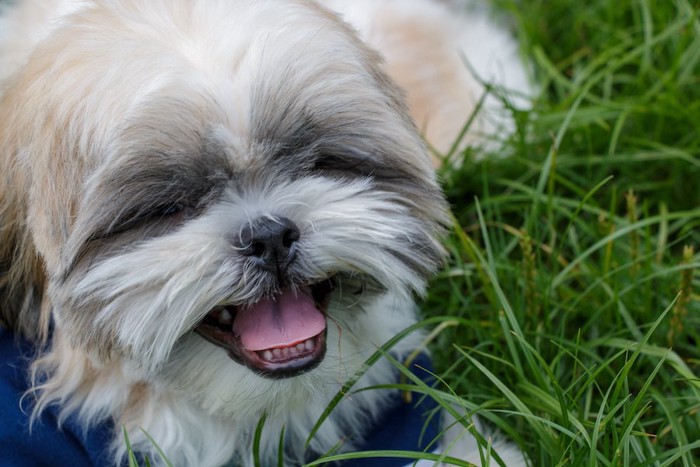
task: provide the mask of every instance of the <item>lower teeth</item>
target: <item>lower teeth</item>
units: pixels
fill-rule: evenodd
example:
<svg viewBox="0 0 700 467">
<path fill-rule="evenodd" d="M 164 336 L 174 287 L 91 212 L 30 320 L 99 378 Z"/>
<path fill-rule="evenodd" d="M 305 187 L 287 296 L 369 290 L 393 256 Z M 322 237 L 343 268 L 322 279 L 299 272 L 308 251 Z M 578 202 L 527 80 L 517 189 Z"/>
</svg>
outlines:
<svg viewBox="0 0 700 467">
<path fill-rule="evenodd" d="M 303 353 L 308 352 L 314 349 L 315 345 L 313 338 L 310 338 L 303 342 L 289 347 L 269 349 L 256 352 L 261 359 L 268 361 L 272 361 L 286 358 L 295 357 Z"/>
</svg>

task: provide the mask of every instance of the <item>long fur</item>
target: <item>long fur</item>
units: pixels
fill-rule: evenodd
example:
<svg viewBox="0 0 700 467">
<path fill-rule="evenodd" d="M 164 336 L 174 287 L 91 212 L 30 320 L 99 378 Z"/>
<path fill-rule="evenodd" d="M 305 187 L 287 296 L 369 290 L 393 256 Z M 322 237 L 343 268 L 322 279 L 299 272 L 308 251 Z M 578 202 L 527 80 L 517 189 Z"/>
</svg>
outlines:
<svg viewBox="0 0 700 467">
<path fill-rule="evenodd" d="M 444 4 L 430 0 L 337 1 L 153 0 L 23 0 L 0 15 L 0 323 L 45 349 L 33 363 L 34 418 L 51 404 L 60 405 L 62 418 L 76 414 L 86 428 L 105 421 L 125 426 L 135 449 L 157 459 L 147 432 L 176 465 L 217 466 L 233 460 L 250 464 L 252 439 L 258 417 L 268 414 L 261 451 L 275 460 L 279 435 L 284 427 L 288 463 L 304 461 L 304 440 L 325 406 L 377 348 L 417 320 L 412 297 L 425 291 L 426 281 L 440 265 L 444 252 L 439 244 L 449 217 L 422 134 L 441 152 L 449 148 L 483 91 L 483 85 L 465 70 L 458 48 L 467 45 L 466 56 L 489 79 L 490 58 L 475 52 L 472 24 L 499 50 L 505 84 L 525 90 L 524 71 L 514 55 L 514 43 L 479 10 L 472 19 L 450 13 Z M 237 363 L 192 330 L 221 303 L 243 306 L 279 292 L 278 280 L 250 264 L 236 246 L 236 238 L 258 218 L 290 218 L 300 228 L 299 253 L 286 278 L 294 288 L 332 278 L 337 282 L 328 311 L 328 353 L 317 368 L 292 378 L 268 379 Z M 394 392 L 373 390 L 358 393 L 341 401 L 312 442 L 312 450 L 322 454 L 352 433 L 359 439 Z M 386 384 L 392 365 L 383 359 L 366 372 L 355 388 Z M 421 345 L 419 332 L 402 340 L 392 351 L 402 357 Z M 125 446 L 117 429 L 111 445 L 116 463 L 125 456 Z M 497 117 L 479 120 L 480 130 L 493 134 Z M 523 458 L 508 445 L 496 443 L 514 463 Z"/>
</svg>

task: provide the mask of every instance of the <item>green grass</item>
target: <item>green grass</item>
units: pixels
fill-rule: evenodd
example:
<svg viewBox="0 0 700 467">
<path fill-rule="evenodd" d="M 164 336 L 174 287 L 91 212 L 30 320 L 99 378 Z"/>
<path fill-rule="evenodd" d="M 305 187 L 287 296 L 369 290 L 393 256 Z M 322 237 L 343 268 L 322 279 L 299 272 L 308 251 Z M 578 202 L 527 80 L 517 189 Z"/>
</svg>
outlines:
<svg viewBox="0 0 700 467">
<path fill-rule="evenodd" d="M 494 423 L 521 446 L 534 466 L 700 465 L 700 273 L 700 158 L 700 5 L 686 0 L 637 1 L 501 0 L 496 3 L 515 18 L 514 25 L 537 78 L 542 93 L 531 112 L 517 112 L 518 132 L 503 142 L 509 158 L 487 157 L 441 173 L 456 221 L 448 243 L 450 262 L 433 282 L 424 309 L 428 316 L 459 317 L 459 325 L 444 328 L 432 346 L 438 372 L 463 403 Z"/>
</svg>

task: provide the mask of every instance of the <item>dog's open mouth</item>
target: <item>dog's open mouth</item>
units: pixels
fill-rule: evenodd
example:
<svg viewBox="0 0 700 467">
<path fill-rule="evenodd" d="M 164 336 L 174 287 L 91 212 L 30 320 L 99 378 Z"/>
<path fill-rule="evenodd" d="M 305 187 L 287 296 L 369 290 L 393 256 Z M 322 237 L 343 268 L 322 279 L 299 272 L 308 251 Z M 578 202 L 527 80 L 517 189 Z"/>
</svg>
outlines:
<svg viewBox="0 0 700 467">
<path fill-rule="evenodd" d="M 195 329 L 199 334 L 210 342 L 225 349 L 233 360 L 245 365 L 262 376 L 277 378 L 294 376 L 316 367 L 323 359 L 326 349 L 326 312 L 332 288 L 330 280 L 316 284 L 297 288 L 285 288 L 277 295 L 246 306 L 224 306 L 213 309 Z"/>
</svg>

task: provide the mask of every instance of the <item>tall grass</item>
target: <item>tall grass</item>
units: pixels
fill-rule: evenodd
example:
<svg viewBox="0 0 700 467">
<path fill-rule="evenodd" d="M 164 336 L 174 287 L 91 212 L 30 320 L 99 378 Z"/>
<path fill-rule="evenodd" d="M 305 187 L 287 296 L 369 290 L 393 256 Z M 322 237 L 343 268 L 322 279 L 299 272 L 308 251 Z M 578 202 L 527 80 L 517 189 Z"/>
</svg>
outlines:
<svg viewBox="0 0 700 467">
<path fill-rule="evenodd" d="M 459 317 L 461 324 L 444 329 L 433 346 L 436 367 L 449 388 L 518 443 L 535 466 L 577 465 L 686 466 L 700 464 L 700 295 L 700 124 L 700 6 L 687 0 L 637 1 L 499 0 L 497 5 L 511 15 L 542 92 L 531 111 L 515 113 L 519 130 L 503 142 L 508 157 L 482 157 L 457 169 L 447 167 L 441 175 L 456 218 L 449 242 L 450 262 L 433 284 L 424 308 L 426 315 Z"/>
</svg>

